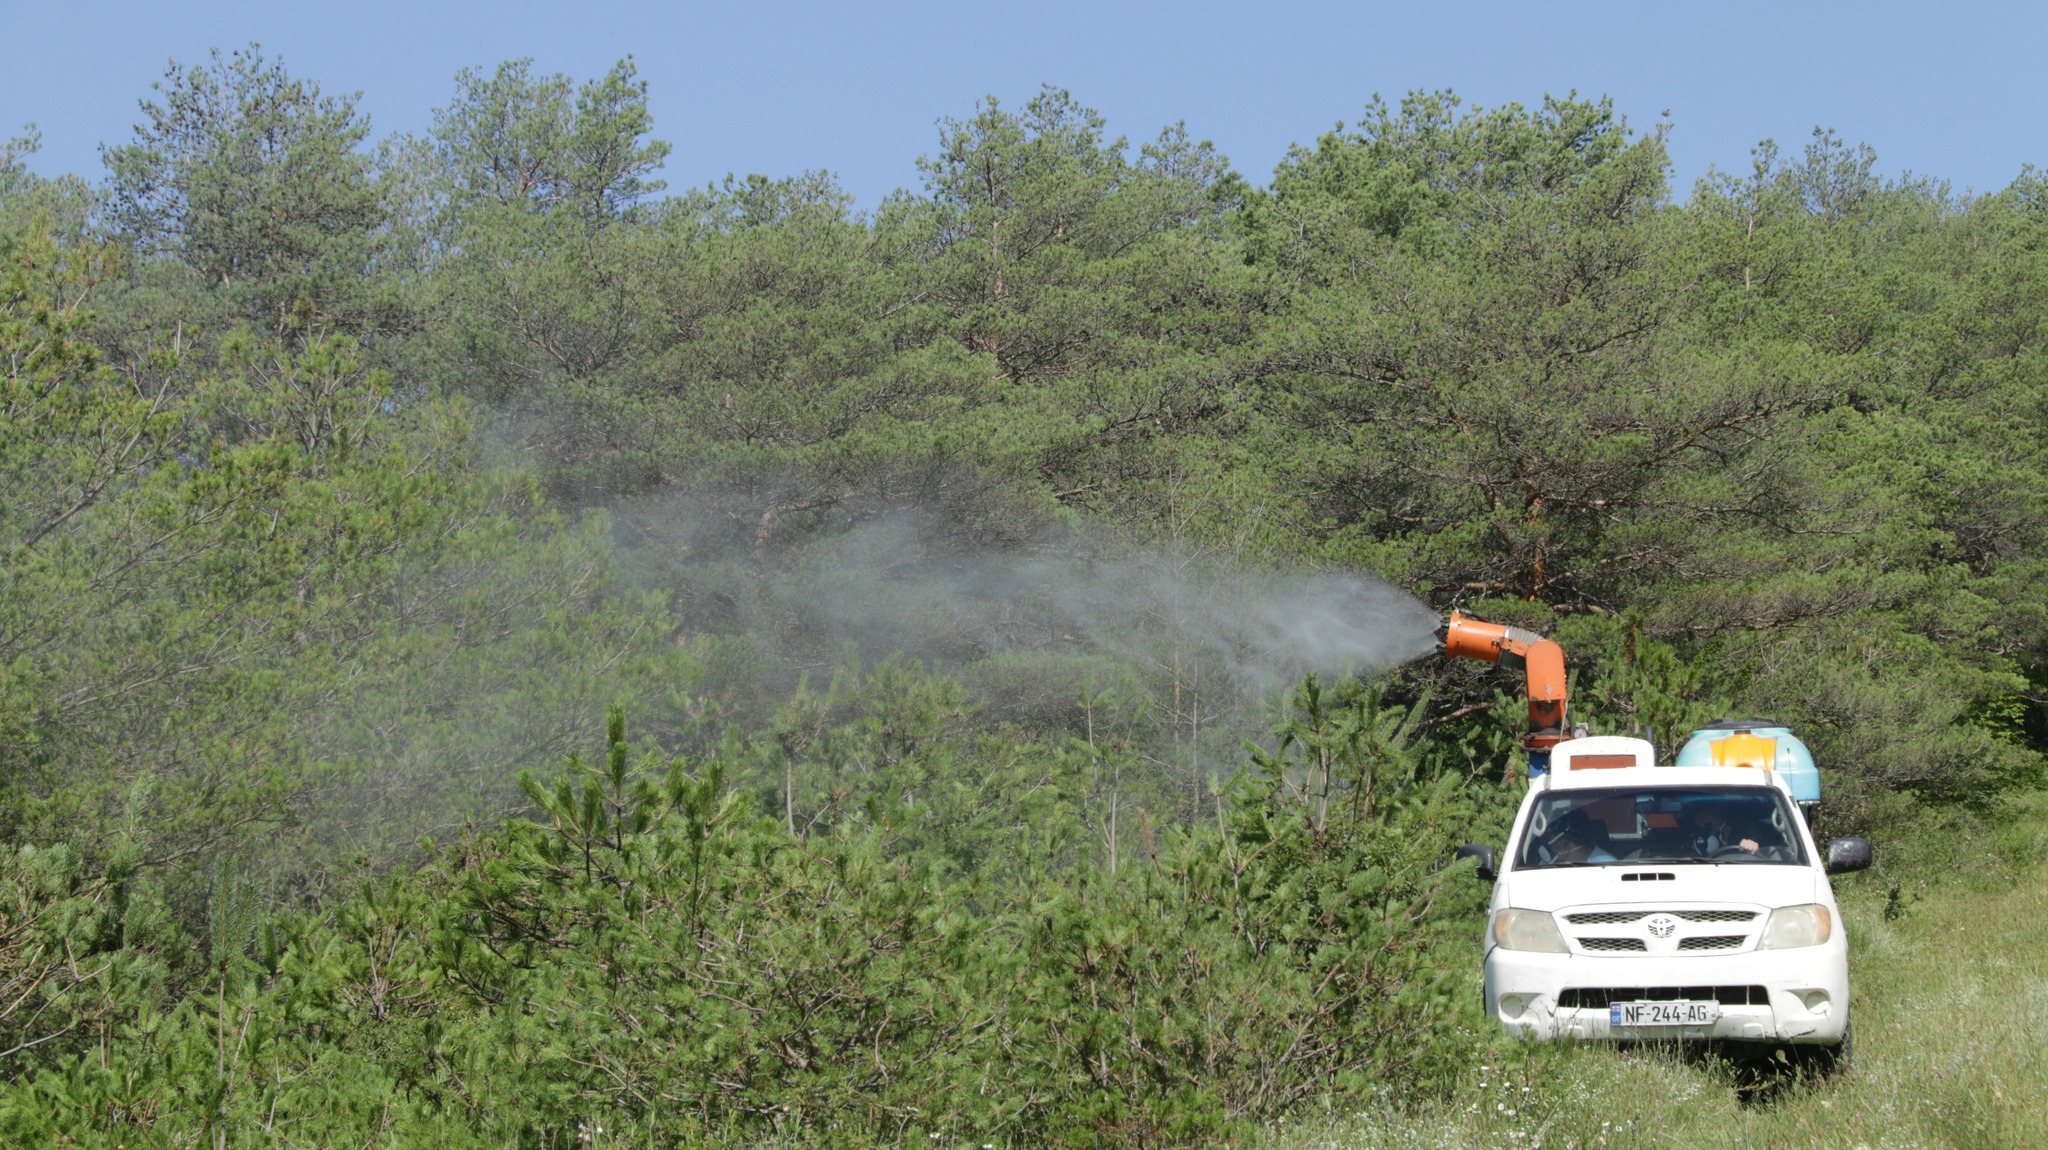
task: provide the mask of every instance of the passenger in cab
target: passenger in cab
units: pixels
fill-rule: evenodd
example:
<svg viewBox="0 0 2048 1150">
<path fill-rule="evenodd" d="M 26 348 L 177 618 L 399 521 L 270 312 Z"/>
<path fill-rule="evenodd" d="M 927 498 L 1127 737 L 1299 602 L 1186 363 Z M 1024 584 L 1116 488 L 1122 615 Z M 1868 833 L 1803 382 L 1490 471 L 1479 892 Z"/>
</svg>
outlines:
<svg viewBox="0 0 2048 1150">
<path fill-rule="evenodd" d="M 1617 857 L 1600 843 L 1601 836 L 1592 819 L 1582 810 L 1573 810 L 1558 818 L 1547 845 L 1550 863 L 1554 865 L 1568 865 L 1586 863 L 1609 863 L 1618 861 Z"/>
</svg>

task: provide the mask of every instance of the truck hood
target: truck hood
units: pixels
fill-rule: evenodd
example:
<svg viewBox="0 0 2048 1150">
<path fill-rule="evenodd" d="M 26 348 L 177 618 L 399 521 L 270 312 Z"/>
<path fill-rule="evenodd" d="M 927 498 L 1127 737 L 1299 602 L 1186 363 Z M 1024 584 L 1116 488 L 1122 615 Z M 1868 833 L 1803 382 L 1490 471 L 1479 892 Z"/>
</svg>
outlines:
<svg viewBox="0 0 2048 1150">
<path fill-rule="evenodd" d="M 1776 907 L 1829 901 L 1824 874 L 1814 867 L 1801 866 L 1731 863 L 1658 866 L 1606 866 L 1512 871 L 1502 877 L 1498 905 L 1550 911 L 1583 905 L 1667 903 L 1684 904 L 1735 903 Z M 1649 874 L 1670 877 L 1650 879 L 1626 877 Z"/>
</svg>

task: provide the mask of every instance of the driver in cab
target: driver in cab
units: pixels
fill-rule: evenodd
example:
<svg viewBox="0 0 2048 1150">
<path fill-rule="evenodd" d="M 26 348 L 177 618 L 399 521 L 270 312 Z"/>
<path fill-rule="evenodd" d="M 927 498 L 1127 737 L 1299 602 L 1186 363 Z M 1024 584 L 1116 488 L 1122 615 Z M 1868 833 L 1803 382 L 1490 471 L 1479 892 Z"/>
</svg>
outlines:
<svg viewBox="0 0 2048 1150">
<path fill-rule="evenodd" d="M 1695 850 L 1699 858 L 1727 857 L 1737 854 L 1758 855 L 1761 851 L 1774 853 L 1775 842 L 1765 842 L 1763 833 L 1741 820 L 1728 804 L 1715 802 L 1700 805 L 1688 814 L 1689 828 L 1693 834 Z"/>
</svg>

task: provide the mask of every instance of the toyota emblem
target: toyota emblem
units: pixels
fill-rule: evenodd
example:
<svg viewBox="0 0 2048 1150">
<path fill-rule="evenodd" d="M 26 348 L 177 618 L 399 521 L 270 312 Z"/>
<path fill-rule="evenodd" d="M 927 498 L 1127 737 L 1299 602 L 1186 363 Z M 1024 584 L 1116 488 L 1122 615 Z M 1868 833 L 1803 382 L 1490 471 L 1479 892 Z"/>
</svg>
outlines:
<svg viewBox="0 0 2048 1150">
<path fill-rule="evenodd" d="M 1671 915 L 1659 914 L 1651 917 L 1647 924 L 1650 934 L 1654 937 L 1660 939 L 1670 938 L 1675 932 L 1678 926 L 1678 920 Z"/>
</svg>

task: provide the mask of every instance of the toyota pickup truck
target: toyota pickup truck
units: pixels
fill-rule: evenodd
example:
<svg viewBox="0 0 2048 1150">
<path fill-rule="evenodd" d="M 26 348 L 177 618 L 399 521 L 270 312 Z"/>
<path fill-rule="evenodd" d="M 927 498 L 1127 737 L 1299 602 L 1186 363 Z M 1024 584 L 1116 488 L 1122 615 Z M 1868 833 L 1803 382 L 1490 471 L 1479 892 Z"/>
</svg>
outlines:
<svg viewBox="0 0 2048 1150">
<path fill-rule="evenodd" d="M 1819 850 L 1782 772 L 1751 766 L 1657 766 L 1648 740 L 1604 736 L 1567 739 L 1554 745 L 1549 774 L 1532 779 L 1502 857 L 1490 846 L 1461 847 L 1495 883 L 1483 945 L 1485 1009 L 1511 1034 L 1534 1040 L 1699 1040 L 1757 1056 L 1780 1050 L 1824 1070 L 1846 1067 L 1851 1038 L 1847 943 L 1828 875 L 1868 867 L 1871 847 L 1864 839 L 1838 838 Z"/>
</svg>

